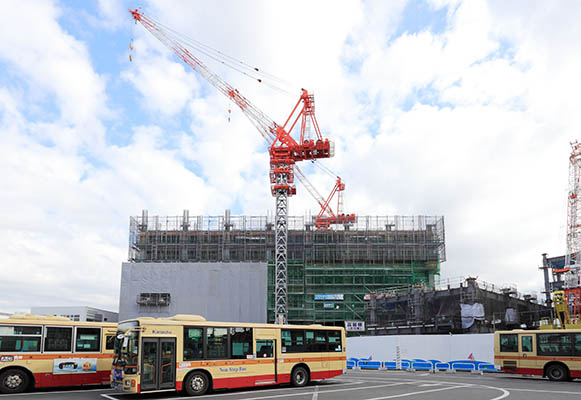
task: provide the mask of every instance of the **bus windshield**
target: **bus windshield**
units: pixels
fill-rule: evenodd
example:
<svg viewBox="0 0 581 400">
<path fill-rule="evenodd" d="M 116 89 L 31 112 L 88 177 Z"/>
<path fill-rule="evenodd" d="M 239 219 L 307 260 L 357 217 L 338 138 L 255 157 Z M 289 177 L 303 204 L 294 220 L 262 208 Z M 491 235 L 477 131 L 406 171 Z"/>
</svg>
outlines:
<svg viewBox="0 0 581 400">
<path fill-rule="evenodd" d="M 131 365 L 137 365 L 138 359 L 139 333 L 139 325 L 138 321 L 128 321 L 130 322 L 125 322 L 118 325 L 117 333 L 115 341 L 114 358 L 113 364 L 122 366 Z"/>
</svg>

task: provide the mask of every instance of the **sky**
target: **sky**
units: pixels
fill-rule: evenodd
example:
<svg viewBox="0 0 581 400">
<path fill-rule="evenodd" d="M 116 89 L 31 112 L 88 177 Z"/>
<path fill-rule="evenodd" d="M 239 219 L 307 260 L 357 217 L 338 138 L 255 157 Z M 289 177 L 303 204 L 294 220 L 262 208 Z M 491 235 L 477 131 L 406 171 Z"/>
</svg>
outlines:
<svg viewBox="0 0 581 400">
<path fill-rule="evenodd" d="M 441 265 L 442 280 L 471 276 L 496 284 L 516 284 L 522 293 L 542 290 L 541 253 L 564 254 L 569 143 L 581 137 L 581 24 L 581 3 L 568 1 L 395 0 L 391 1 L 187 1 L 173 0 L 125 1 L 4 0 L 0 23 L 0 312 L 23 312 L 34 306 L 88 305 L 117 311 L 121 264 L 127 260 L 129 218 L 147 209 L 150 215 L 181 215 L 185 208 L 193 215 L 222 215 L 227 208 L 234 214 L 264 215 L 275 207 L 269 190 L 267 145 L 245 115 L 141 26 L 134 23 L 127 9 L 136 8 L 176 31 L 284 80 L 286 94 L 199 56 L 201 60 L 279 124 L 285 120 L 304 87 L 315 94 L 317 119 L 324 136 L 335 140 L 335 157 L 323 163 L 346 182 L 345 211 L 363 215 L 444 215 L 447 261 Z M 290 203 L 291 216 L 317 211 L 316 202 L 300 187 Z M 305 171 L 321 193 L 328 193 L 335 182 L 318 170 L 306 166 Z"/>
</svg>

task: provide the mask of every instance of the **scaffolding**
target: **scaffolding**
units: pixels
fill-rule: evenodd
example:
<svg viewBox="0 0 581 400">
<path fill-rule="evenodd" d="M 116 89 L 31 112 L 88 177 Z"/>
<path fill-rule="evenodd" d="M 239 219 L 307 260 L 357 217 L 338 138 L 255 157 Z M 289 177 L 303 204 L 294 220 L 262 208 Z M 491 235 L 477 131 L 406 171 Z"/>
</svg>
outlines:
<svg viewBox="0 0 581 400">
<path fill-rule="evenodd" d="M 337 226 L 334 230 L 314 230 L 312 217 L 288 216 L 288 320 L 295 323 L 323 322 L 329 324 L 342 324 L 346 320 L 365 320 L 365 295 L 381 288 L 414 284 L 434 285 L 441 264 L 445 259 L 444 217 L 440 216 L 359 216 L 353 224 Z M 274 318 L 274 255 L 275 241 L 274 220 L 273 216 L 231 216 L 228 209 L 223 216 L 190 216 L 187 210 L 182 215 L 166 217 L 150 216 L 144 210 L 141 216 L 130 217 L 129 262 L 268 262 L 268 319 L 272 322 Z M 334 298 L 326 302 L 325 298 Z"/>
<path fill-rule="evenodd" d="M 369 293 L 366 297 L 367 302 L 366 327 L 369 334 L 376 335 L 407 334 L 477 333 L 489 333 L 499 329 L 510 329 L 519 328 L 524 324 L 528 328 L 539 327 L 542 319 L 551 317 L 551 308 L 538 303 L 537 294 L 522 294 L 518 292 L 515 285 L 495 285 L 471 277 L 453 279 L 430 288 L 423 285 L 414 285 L 386 288 Z M 468 313 L 473 306 L 479 306 L 482 314 L 475 316 Z M 470 306 L 465 314 L 464 309 L 465 305 Z"/>
</svg>

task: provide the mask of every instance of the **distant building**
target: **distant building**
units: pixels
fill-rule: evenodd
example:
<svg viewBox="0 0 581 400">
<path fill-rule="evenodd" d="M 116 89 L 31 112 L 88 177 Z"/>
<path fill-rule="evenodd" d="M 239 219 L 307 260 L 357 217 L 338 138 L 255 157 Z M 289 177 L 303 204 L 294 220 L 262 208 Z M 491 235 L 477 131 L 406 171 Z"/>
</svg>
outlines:
<svg viewBox="0 0 581 400">
<path fill-rule="evenodd" d="M 118 313 L 91 307 L 85 306 L 66 306 L 60 307 L 43 306 L 39 307 L 31 307 L 31 314 L 42 315 L 53 315 L 66 317 L 73 321 L 96 322 L 118 322 Z"/>
<path fill-rule="evenodd" d="M 514 285 L 500 286 L 479 281 L 474 278 L 469 278 L 438 287 L 411 286 L 374 291 L 366 296 L 367 304 L 366 324 L 359 329 L 347 327 L 348 331 L 366 331 L 371 335 L 466 333 L 491 333 L 497 330 L 538 327 L 542 319 L 551 320 L 551 308 L 538 303 L 536 295 L 527 294 L 521 295 Z"/>
</svg>

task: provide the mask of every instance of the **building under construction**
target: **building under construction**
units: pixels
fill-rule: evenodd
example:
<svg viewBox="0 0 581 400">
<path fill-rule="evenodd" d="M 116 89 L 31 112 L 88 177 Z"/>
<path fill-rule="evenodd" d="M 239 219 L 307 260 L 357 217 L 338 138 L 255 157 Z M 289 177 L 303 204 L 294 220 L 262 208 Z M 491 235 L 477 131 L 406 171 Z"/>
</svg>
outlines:
<svg viewBox="0 0 581 400">
<path fill-rule="evenodd" d="M 366 326 L 368 333 L 374 335 L 405 334 L 470 333 L 488 333 L 500 329 L 529 328 L 538 327 L 541 320 L 551 318 L 551 308 L 538 303 L 537 295 L 524 295 L 518 292 L 515 286 L 500 286 L 470 278 L 445 283 L 432 288 L 419 285 L 397 288 L 388 288 L 371 293 L 367 297 L 368 301 Z"/>
<path fill-rule="evenodd" d="M 311 223 L 312 218 L 288 217 L 288 320 L 292 323 L 319 323 L 343 325 L 346 320 L 364 321 L 366 313 L 365 295 L 380 288 L 420 284 L 431 288 L 439 275 L 441 261 L 445 261 L 444 218 L 440 216 L 358 216 L 355 222 L 328 230 L 317 230 Z M 129 263 L 134 271 L 139 269 L 139 263 L 172 263 L 264 263 L 267 299 L 255 307 L 267 307 L 267 321 L 274 321 L 274 265 L 275 243 L 274 218 L 267 216 L 231 216 L 227 210 L 224 216 L 190 216 L 186 210 L 182 216 L 167 217 L 149 216 L 145 210 L 142 215 L 130 218 Z M 146 287 L 141 287 L 143 293 L 152 292 Z"/>
</svg>

